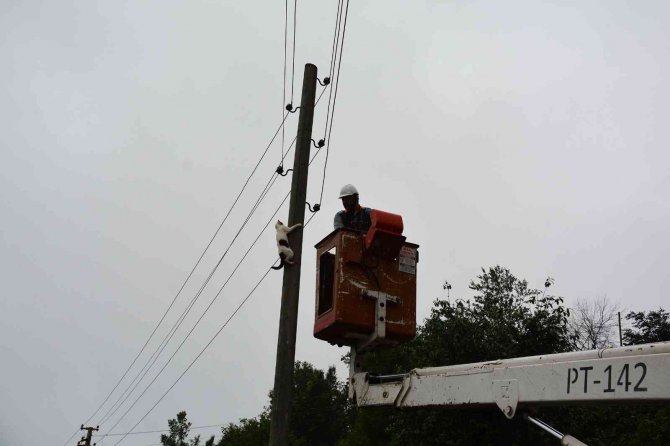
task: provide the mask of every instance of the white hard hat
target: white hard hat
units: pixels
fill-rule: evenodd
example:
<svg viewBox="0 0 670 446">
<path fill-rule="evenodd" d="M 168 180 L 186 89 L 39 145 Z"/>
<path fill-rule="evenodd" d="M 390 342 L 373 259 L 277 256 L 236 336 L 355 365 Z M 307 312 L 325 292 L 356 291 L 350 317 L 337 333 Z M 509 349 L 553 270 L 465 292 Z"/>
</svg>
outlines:
<svg viewBox="0 0 670 446">
<path fill-rule="evenodd" d="M 358 191 L 357 191 L 356 187 L 351 184 L 347 184 L 341 188 L 339 198 L 342 198 L 348 196 L 354 195 L 358 195 Z"/>
</svg>

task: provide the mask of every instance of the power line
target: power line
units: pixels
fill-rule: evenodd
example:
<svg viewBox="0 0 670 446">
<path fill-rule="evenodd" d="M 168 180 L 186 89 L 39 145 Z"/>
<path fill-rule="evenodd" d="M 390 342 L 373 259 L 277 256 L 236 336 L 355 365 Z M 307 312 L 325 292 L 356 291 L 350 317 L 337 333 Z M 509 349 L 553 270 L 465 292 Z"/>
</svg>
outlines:
<svg viewBox="0 0 670 446">
<path fill-rule="evenodd" d="M 338 62 L 337 73 L 334 80 L 334 93 L 332 107 L 332 113 L 330 117 L 330 125 L 328 125 L 328 117 L 327 115 L 326 123 L 327 133 L 326 143 L 326 153 L 323 172 L 321 189 L 319 203 L 321 203 L 324 191 L 327 166 L 329 155 L 330 141 L 335 113 L 335 108 L 339 83 L 339 81 L 344 43 L 347 21 L 349 4 L 349 0 L 347 0 L 344 15 L 344 22 L 342 28 L 342 32 Z M 333 94 L 333 86 L 331 82 L 331 88 L 330 93 Z M 339 14 L 341 14 L 341 8 L 338 8 Z M 330 105 L 330 97 L 329 99 L 329 107 Z"/>
<path fill-rule="evenodd" d="M 157 350 L 152 355 L 147 363 L 132 382 L 128 388 L 130 388 L 138 377 L 142 375 L 135 385 L 116 408 L 110 413 L 106 414 L 101 423 L 110 419 L 120 408 L 135 390 L 147 374 L 183 322 L 204 289 L 235 241 L 273 185 L 278 175 L 273 173 L 250 212 L 235 236 L 220 259 L 188 306 L 173 326 L 170 332 L 166 336 Z M 145 389 L 109 431 L 113 430 L 138 401 L 163 371 L 199 323 L 219 295 L 220 290 L 187 335 L 168 361 Z M 289 153 L 296 140 L 297 136 L 295 137 L 285 156 Z M 325 92 L 324 88 L 315 104 L 317 104 Z M 226 282 L 226 285 L 237 269 L 237 266 Z M 112 407 L 114 407 L 123 396 L 122 395 Z M 258 236 L 254 243 L 258 240 Z"/>
<path fill-rule="evenodd" d="M 288 0 L 285 0 L 285 9 L 284 32 L 284 50 L 283 67 L 282 104 L 282 113 L 285 114 L 285 109 L 286 103 L 285 99 L 286 95 L 286 67 L 287 47 L 288 15 Z M 282 128 L 281 147 L 281 159 L 280 166 L 283 166 L 284 151 L 285 137 L 285 132 Z"/>
<path fill-rule="evenodd" d="M 274 172 L 270 179 L 264 188 L 249 214 L 219 261 L 209 275 L 194 298 L 192 299 L 187 308 L 182 314 L 166 337 L 163 341 L 167 338 L 167 342 L 162 342 L 154 353 L 158 352 L 152 363 L 153 354 L 147 363 L 152 362 L 142 375 L 142 371 L 144 371 L 144 366 L 135 379 L 139 376 L 143 375 L 122 401 L 111 413 L 108 411 L 109 416 L 105 415 L 103 421 L 109 420 L 121 407 L 134 391 L 147 374 L 174 335 L 181 324 L 208 283 L 212 276 L 219 266 L 235 241 L 248 222 L 251 217 L 267 194 L 274 183 L 276 179 Z M 131 405 L 117 421 L 108 432 L 113 430 L 137 403 L 149 388 L 156 380 L 181 348 L 200 322 L 219 295 L 223 288 L 223 286 L 213 299 L 171 356 L 158 373 Z M 244 188 L 248 184 L 249 180 L 262 160 L 270 146 L 278 134 L 279 130 L 278 128 L 274 135 L 253 171 L 245 183 Z M 235 268 L 224 284 L 224 287 L 236 271 L 241 262 Z M 281 125 L 282 131 L 284 127 L 283 125 L 289 112 L 284 114 Z M 324 88 L 315 104 L 316 106 L 325 92 Z M 133 385 L 134 379 L 130 385 L 117 401 L 118 402 L 129 388 Z M 282 164 L 285 156 L 282 152 Z M 242 259 L 246 258 L 250 248 Z M 240 193 L 235 202 L 236 203 L 242 193 Z M 296 139 L 294 139 L 290 146 L 292 146 Z M 254 242 L 254 245 L 258 239 L 258 236 Z M 274 216 L 279 209 L 272 215 Z"/>
<path fill-rule="evenodd" d="M 214 337 L 210 340 L 196 357 L 182 373 L 179 377 L 168 389 L 151 408 L 131 429 L 130 432 L 145 419 L 148 415 L 172 389 L 200 357 L 218 335 L 227 325 L 230 320 L 236 315 L 239 310 L 246 302 L 252 294 L 266 277 L 272 269 L 268 268 L 264 274 L 251 291 L 217 332 Z M 127 433 L 114 445 L 117 445 L 123 441 L 129 433 Z"/>
<path fill-rule="evenodd" d="M 339 0 L 336 16 L 336 21 L 334 33 L 329 75 L 331 82 L 331 89 L 329 93 L 329 97 L 324 131 L 324 140 L 326 137 L 331 109 L 332 93 L 333 93 L 332 86 L 334 79 L 334 72 L 338 55 L 339 41 L 339 34 L 341 26 L 341 19 L 343 8 L 343 0 Z"/>
<path fill-rule="evenodd" d="M 168 360 L 136 399 L 109 430 L 110 433 L 125 417 L 162 373 L 170 363 L 182 347 L 211 307 L 218 297 L 223 287 L 214 297 Z M 195 302 L 199 297 L 213 275 L 246 225 L 255 211 L 256 211 L 262 200 L 267 194 L 267 184 L 266 187 L 247 217 L 212 271 L 205 281 L 187 309 L 186 313 L 179 323 L 180 326 L 186 315 L 190 310 Z M 225 286 L 237 270 L 237 266 L 223 285 Z M 133 393 L 139 382 L 146 376 L 146 372 L 132 391 Z M 170 340 L 176 331 L 176 328 L 170 337 Z M 161 353 L 167 344 L 167 342 L 161 350 Z M 121 407 L 122 403 L 116 410 Z M 130 392 L 126 399 L 130 396 Z"/>
<path fill-rule="evenodd" d="M 147 412 L 142 417 L 115 445 L 115 446 L 122 442 L 153 410 L 182 378 L 227 325 L 248 300 L 261 283 L 267 276 L 276 262 L 267 270 L 249 293 L 231 315 L 200 352 L 174 382 Z M 251 250 L 262 234 L 267 228 L 271 221 L 290 195 L 290 191 L 286 195 L 265 226 L 261 231 L 250 247 L 239 262 L 227 280 L 220 289 L 215 298 L 220 294 L 232 276 Z M 319 153 L 322 148 L 319 148 L 308 164 L 311 164 Z M 304 226 L 305 228 L 317 214 L 312 214 Z"/>
<path fill-rule="evenodd" d="M 189 370 L 216 338 L 232 319 L 246 303 L 251 296 L 267 276 L 276 262 L 267 270 L 256 284 L 235 310 L 195 358 L 176 380 L 156 402 L 131 429 L 130 431 L 123 434 L 107 434 L 103 436 L 122 435 L 124 436 L 114 445 L 116 446 L 122 442 L 126 437 L 128 435 L 133 434 L 133 429 L 139 425 L 155 408 Z M 304 226 L 306 228 L 307 226 L 316 215 L 313 213 Z M 283 205 L 289 194 L 287 194 L 280 206 Z"/>
<path fill-rule="evenodd" d="M 295 64 L 296 41 L 297 15 L 297 0 L 294 0 L 294 6 L 293 29 L 293 34 L 292 57 L 291 92 L 291 99 L 290 103 L 293 104 L 294 94 L 294 86 Z"/>
<path fill-rule="evenodd" d="M 80 429 L 78 429 L 65 441 L 64 446 L 68 444 L 72 439 L 73 438 L 75 437 L 78 432 L 80 432 Z M 90 422 L 90 417 L 89 420 Z"/>
<path fill-rule="evenodd" d="M 337 60 L 337 74 L 334 73 L 334 91 L 332 107 L 330 120 L 328 128 L 327 149 L 328 150 L 329 143 L 332 130 L 332 125 L 334 118 L 335 108 L 339 83 L 339 77 L 340 75 L 342 58 L 344 43 L 347 21 L 348 14 L 349 0 L 347 0 L 346 7 L 344 14 L 344 20 L 342 28 L 342 33 L 340 41 L 340 47 L 339 56 Z M 331 93 L 333 93 L 333 90 L 331 86 Z"/>
<path fill-rule="evenodd" d="M 100 434 L 93 435 L 93 437 L 114 436 L 131 435 L 148 434 L 168 432 L 172 431 L 169 429 L 164 429 L 162 430 L 143 431 L 133 432 L 116 433 L 108 434 L 104 435 Z M 190 427 L 189 430 L 197 430 L 218 427 L 222 427 L 227 425 L 227 423 L 222 424 L 218 424 L 201 426 Z"/>
<path fill-rule="evenodd" d="M 211 301 L 189 332 L 180 344 L 150 383 L 145 388 L 139 396 L 135 400 L 131 406 L 127 409 L 121 417 L 108 432 L 111 432 L 130 411 L 162 373 L 183 345 L 202 319 L 209 309 L 217 299 L 225 287 L 236 272 L 239 267 L 274 217 L 286 200 L 287 195 L 273 214 L 242 258 L 238 263 L 227 279 Z"/>
<path fill-rule="evenodd" d="M 208 311 L 237 270 L 250 251 L 256 243 L 264 230 L 265 230 L 279 210 L 278 208 L 261 232 L 256 238 L 221 288 L 206 308 L 189 332 L 158 373 L 131 405 L 117 421 L 108 432 L 114 429 L 129 412 L 150 387 L 162 373 L 180 349 Z M 231 243 L 228 247 L 210 275 L 199 291 L 198 295 L 193 300 L 197 299 L 214 272 L 221 262 L 238 236 L 269 191 L 278 176 L 276 173 L 273 173 L 265 188 L 257 200 L 249 214 Z M 143 376 L 114 412 L 118 410 L 137 387 L 148 371 L 147 369 Z M 159 354 L 163 351 L 167 343 L 164 344 Z M 324 89 L 319 97 L 319 101 L 325 91 Z M 169 339 L 171 339 L 177 329 L 175 329 Z M 192 307 L 192 303 L 186 311 L 188 312 Z M 291 144 L 291 148 L 296 140 L 297 136 Z M 281 207 L 286 199 L 286 196 L 280 205 Z M 319 102 L 317 100 L 315 105 Z M 180 323 L 183 322 L 183 318 Z"/>
<path fill-rule="evenodd" d="M 121 383 L 143 352 L 179 296 L 183 290 L 186 284 L 191 277 L 215 238 L 233 210 L 247 186 L 251 178 L 258 168 L 278 134 L 279 130 L 284 128 L 285 121 L 289 113 L 287 111 L 283 116 L 282 120 L 270 141 L 256 164 L 247 178 L 240 191 L 220 224 L 206 246 L 192 269 L 182 284 L 179 290 L 145 342 L 141 349 L 123 374 L 103 401 L 89 417 L 84 424 L 88 424 L 91 419 L 97 414 Z M 64 446 L 79 432 L 79 428 L 65 441 Z"/>
<path fill-rule="evenodd" d="M 250 217 L 249 215 L 247 219 L 240 229 L 224 254 L 209 275 L 199 290 L 165 336 L 159 345 L 149 358 L 147 362 L 112 406 L 109 409 L 98 424 L 102 424 L 109 420 L 121 407 L 134 391 L 155 363 L 181 325 L 220 264 L 241 231 Z M 279 127 L 268 145 L 245 182 L 233 203 L 191 272 L 182 286 L 180 292 L 199 264 L 207 250 L 211 245 L 213 241 L 232 211 L 264 157 L 279 132 Z M 286 113 L 280 125 L 283 128 L 288 113 Z M 168 309 L 174 304 L 175 298 Z M 160 322 L 165 318 L 166 312 Z M 158 327 L 154 328 L 154 334 Z"/>
<path fill-rule="evenodd" d="M 294 95 L 295 62 L 296 44 L 297 16 L 297 0 L 294 0 L 293 17 L 293 36 L 291 48 L 292 48 L 291 85 L 290 101 L 286 105 L 286 83 L 287 61 L 288 35 L 288 0 L 285 1 L 284 41 L 283 81 L 282 110 L 286 109 L 291 112 L 295 111 L 293 107 Z M 282 162 L 279 166 L 283 168 L 284 148 L 284 132 L 282 132 L 282 146 L 281 144 Z"/>
<path fill-rule="evenodd" d="M 336 18 L 335 27 L 333 35 L 333 41 L 331 53 L 331 60 L 329 70 L 329 76 L 332 80 L 335 59 L 336 43 L 338 40 L 338 33 L 340 24 L 342 1 L 344 0 L 338 0 L 338 8 L 336 14 Z"/>
<path fill-rule="evenodd" d="M 272 185 L 269 181 L 265 186 L 259 197 L 245 220 L 219 261 L 209 274 L 205 281 L 175 324 L 163 340 L 159 348 L 161 350 L 156 350 L 145 366 L 150 365 L 144 372 L 144 367 L 140 373 L 142 375 L 130 392 L 114 411 L 107 417 L 103 419 L 100 424 L 108 420 L 112 417 L 131 395 L 155 363 L 185 319 L 188 314 L 215 272 L 218 268 L 239 235 L 264 198 Z M 131 386 L 135 381 L 134 379 Z M 153 357 L 153 363 L 151 361 Z"/>
</svg>

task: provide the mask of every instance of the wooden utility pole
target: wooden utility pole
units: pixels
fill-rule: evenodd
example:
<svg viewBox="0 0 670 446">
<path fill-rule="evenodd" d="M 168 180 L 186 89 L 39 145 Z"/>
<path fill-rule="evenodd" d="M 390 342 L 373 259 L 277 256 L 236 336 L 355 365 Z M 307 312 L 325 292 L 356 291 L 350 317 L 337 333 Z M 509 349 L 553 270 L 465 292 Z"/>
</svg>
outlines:
<svg viewBox="0 0 670 446">
<path fill-rule="evenodd" d="M 93 431 L 97 431 L 99 430 L 99 426 L 95 427 L 87 427 L 85 428 L 83 424 L 82 424 L 80 428 L 82 430 L 88 431 L 87 432 L 86 436 L 81 438 L 82 439 L 78 442 L 78 446 L 91 446 L 92 434 Z"/>
<path fill-rule="evenodd" d="M 271 417 L 270 446 L 287 446 L 293 385 L 293 380 L 301 266 L 301 259 L 303 239 L 303 228 L 289 234 L 289 243 L 294 253 L 294 264 L 285 266 L 284 270 L 278 336 L 275 375 Z M 305 64 L 293 170 L 288 225 L 289 227 L 299 223 L 304 225 L 307 182 L 317 77 L 317 67 L 312 64 Z"/>
</svg>

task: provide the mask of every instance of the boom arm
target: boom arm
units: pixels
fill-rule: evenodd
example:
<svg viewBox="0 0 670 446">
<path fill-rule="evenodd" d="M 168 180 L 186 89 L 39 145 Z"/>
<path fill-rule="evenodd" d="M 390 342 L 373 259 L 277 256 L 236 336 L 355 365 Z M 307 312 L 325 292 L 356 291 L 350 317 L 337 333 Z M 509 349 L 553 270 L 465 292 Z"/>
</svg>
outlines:
<svg viewBox="0 0 670 446">
<path fill-rule="evenodd" d="M 349 385 L 350 396 L 358 406 L 373 406 L 392 405 L 399 407 L 451 406 L 456 407 L 497 405 L 508 419 L 514 416 L 519 405 L 561 405 L 585 402 L 596 402 L 633 401 L 637 402 L 670 401 L 670 342 L 652 344 L 490 361 L 472 364 L 416 369 L 406 374 L 385 376 L 376 376 L 356 370 L 356 351 L 352 349 L 352 369 Z"/>
</svg>

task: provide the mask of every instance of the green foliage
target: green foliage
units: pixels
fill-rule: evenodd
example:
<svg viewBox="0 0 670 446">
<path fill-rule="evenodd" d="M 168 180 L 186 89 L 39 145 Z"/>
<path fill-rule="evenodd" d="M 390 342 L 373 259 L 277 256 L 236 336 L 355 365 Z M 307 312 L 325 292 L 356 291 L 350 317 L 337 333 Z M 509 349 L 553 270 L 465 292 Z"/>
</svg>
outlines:
<svg viewBox="0 0 670 446">
<path fill-rule="evenodd" d="M 469 363 L 489 360 L 569 351 L 574 344 L 568 320 L 569 312 L 563 305 L 563 299 L 529 287 L 527 282 L 516 277 L 506 268 L 497 266 L 484 270 L 469 285 L 475 296 L 469 300 L 435 300 L 430 315 L 418 329 L 418 338 L 404 345 L 372 353 L 362 359 L 365 370 L 383 373 L 404 373 L 414 368 Z M 466 410 L 438 408 L 403 409 L 381 407 L 356 410 L 349 405 L 344 384 L 338 381 L 333 366 L 324 372 L 305 362 L 296 362 L 289 445 L 294 446 L 390 446 L 543 445 L 556 445 L 557 440 L 517 417 L 508 421 L 497 408 L 482 408 Z M 624 404 L 608 406 L 567 406 L 537 409 L 534 413 L 537 417 L 593 446 L 619 444 L 638 446 L 665 443 L 670 436 L 670 409 L 665 405 Z M 217 446 L 265 446 L 269 441 L 270 413 L 267 406 L 258 417 L 227 425 Z M 647 313 L 631 313 L 627 316 L 634 328 L 625 331 L 626 343 L 656 342 L 670 339 L 669 314 L 661 309 Z M 176 420 L 170 420 L 171 435 L 160 438 L 165 446 L 197 446 L 197 442 L 187 442 L 189 427 L 185 412 L 180 412 Z"/>
<path fill-rule="evenodd" d="M 316 369 L 308 363 L 298 361 L 295 366 L 294 379 L 294 387 L 291 420 L 291 437 L 290 445 L 295 446 L 333 446 L 337 444 L 338 439 L 347 434 L 350 426 L 349 414 L 351 410 L 345 385 L 337 380 L 335 368 L 331 366 L 326 372 Z"/>
<path fill-rule="evenodd" d="M 269 439 L 270 423 L 269 410 L 266 408 L 258 417 L 250 419 L 241 419 L 238 425 L 232 423 L 222 428 L 222 437 L 216 446 L 251 446 L 264 445 L 268 444 Z"/>
<path fill-rule="evenodd" d="M 563 305 L 563 299 L 528 287 L 527 281 L 518 279 L 507 269 L 496 266 L 482 272 L 469 286 L 476 294 L 470 301 L 457 300 L 453 302 L 438 299 L 415 340 L 403 346 L 374 353 L 364 360 L 364 369 L 385 373 L 402 373 L 418 367 L 472 363 L 494 359 L 569 351 L 574 340 L 568 323 L 569 312 Z M 556 445 L 556 440 L 525 422 L 519 417 L 507 421 L 497 408 L 454 410 L 442 408 L 428 408 L 397 410 L 380 408 L 358 410 L 351 434 L 340 446 L 394 445 Z M 568 406 L 538 409 L 534 414 L 539 418 L 593 446 L 618 444 L 637 445 L 663 444 L 669 438 L 670 412 L 665 406 L 636 404 L 603 406 Z M 662 332 L 668 313 L 648 316 L 635 326 L 641 334 Z M 661 340 L 649 334 L 644 342 Z"/>
<path fill-rule="evenodd" d="M 177 418 L 168 420 L 168 424 L 170 432 L 169 435 L 162 434 L 160 439 L 163 446 L 200 446 L 200 437 L 199 435 L 189 441 L 188 439 L 190 428 L 192 423 L 188 421 L 186 411 L 182 411 L 177 414 Z M 204 445 L 207 446 L 212 446 L 213 442 L 213 437 Z"/>
<path fill-rule="evenodd" d="M 487 271 L 482 269 L 482 274 L 470 283 L 470 288 L 477 293 L 470 301 L 458 300 L 454 302 L 436 299 L 429 317 L 419 329 L 417 338 L 410 343 L 370 355 L 364 362 L 365 369 L 386 373 L 402 373 L 414 368 L 469 363 L 495 359 L 562 352 L 570 350 L 570 341 L 567 310 L 562 304 L 564 299 L 544 294 L 541 290 L 529 288 L 528 283 L 513 276 L 509 270 L 496 265 Z"/>
<path fill-rule="evenodd" d="M 570 341 L 567 310 L 562 305 L 564 299 L 544 294 L 541 290 L 529 288 L 528 283 L 517 278 L 506 268 L 496 266 L 484 271 L 469 285 L 476 294 L 471 300 L 436 300 L 429 316 L 414 341 L 399 347 L 370 354 L 363 362 L 365 369 L 385 373 L 401 373 L 420 367 L 469 363 L 495 359 L 569 351 Z M 407 445 L 434 445 L 553 444 L 543 434 L 529 428 L 518 420 L 509 421 L 496 409 L 453 410 L 428 408 L 401 411 L 381 409 L 369 414 L 367 409 L 359 411 L 352 432 L 359 436 L 368 435 L 366 439 L 349 437 L 342 445 L 350 446 L 368 444 Z"/>
<path fill-rule="evenodd" d="M 657 311 L 641 312 L 629 312 L 626 316 L 627 320 L 632 321 L 633 329 L 625 329 L 623 335 L 625 345 L 633 345 L 666 341 L 670 341 L 670 316 L 668 312 L 661 308 Z"/>
<path fill-rule="evenodd" d="M 337 380 L 335 368 L 331 367 L 325 372 L 315 368 L 310 363 L 296 361 L 294 372 L 294 384 L 289 442 L 290 446 L 335 446 L 340 438 L 348 433 L 351 422 L 351 407 L 348 401 L 345 385 Z M 251 419 L 242 419 L 239 424 L 230 424 L 222 429 L 223 436 L 217 446 L 254 446 L 268 444 L 270 425 L 270 412 L 268 406 L 258 417 Z"/>
</svg>

